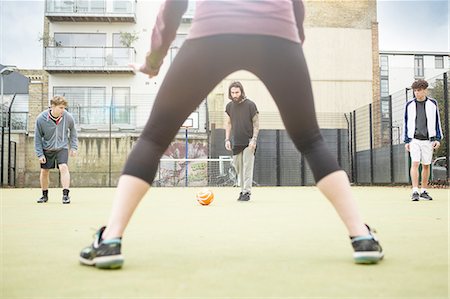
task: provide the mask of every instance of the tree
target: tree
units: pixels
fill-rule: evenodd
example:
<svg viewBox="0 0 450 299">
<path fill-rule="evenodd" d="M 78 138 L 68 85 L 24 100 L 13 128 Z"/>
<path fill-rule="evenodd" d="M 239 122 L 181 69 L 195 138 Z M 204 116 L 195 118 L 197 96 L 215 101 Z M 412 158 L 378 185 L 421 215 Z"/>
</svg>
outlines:
<svg viewBox="0 0 450 299">
<path fill-rule="evenodd" d="M 444 83 L 443 79 L 438 79 L 430 88 L 430 96 L 437 100 L 439 109 L 443 133 L 442 135 L 445 136 L 450 132 L 445 132 L 445 122 L 448 122 L 450 125 L 450 117 L 445 115 L 444 91 Z M 445 139 L 446 138 L 442 138 L 440 148 L 435 152 L 437 157 L 445 156 L 446 154 L 447 145 Z M 450 84 L 447 84 L 448 87 Z"/>
<path fill-rule="evenodd" d="M 120 36 L 120 40 L 121 44 L 125 47 L 131 47 L 133 43 L 139 39 L 139 35 L 138 37 L 139 32 L 134 31 L 132 32 L 119 32 Z"/>
</svg>

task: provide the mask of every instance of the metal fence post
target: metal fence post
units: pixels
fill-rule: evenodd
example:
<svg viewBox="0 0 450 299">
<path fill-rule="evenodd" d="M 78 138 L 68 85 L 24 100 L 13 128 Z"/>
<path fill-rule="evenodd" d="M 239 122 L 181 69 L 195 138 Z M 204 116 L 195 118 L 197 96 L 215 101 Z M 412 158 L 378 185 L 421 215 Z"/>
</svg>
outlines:
<svg viewBox="0 0 450 299">
<path fill-rule="evenodd" d="M 446 174 L 447 182 L 449 182 L 450 176 L 450 166 L 449 155 L 450 157 L 449 148 L 449 144 L 450 140 L 449 133 L 449 113 L 448 92 L 448 73 L 444 73 L 443 75 L 443 79 L 444 101 L 444 115 L 445 113 L 444 120 L 445 135 L 446 145 Z"/>
<path fill-rule="evenodd" d="M 394 161 L 393 142 L 393 124 L 392 105 L 392 95 L 389 95 L 389 136 L 390 142 L 389 147 L 390 145 L 390 179 L 391 183 L 394 183 Z"/>
<path fill-rule="evenodd" d="M 372 109 L 372 105 L 370 102 L 369 107 L 369 119 L 370 145 L 370 183 L 373 184 L 374 182 L 374 172 L 373 153 L 373 128 Z"/>
<path fill-rule="evenodd" d="M 353 113 L 353 136 L 353 159 L 353 167 L 354 179 L 354 183 L 357 183 L 358 181 L 357 161 L 357 151 L 356 132 L 356 110 L 354 110 Z"/>
</svg>

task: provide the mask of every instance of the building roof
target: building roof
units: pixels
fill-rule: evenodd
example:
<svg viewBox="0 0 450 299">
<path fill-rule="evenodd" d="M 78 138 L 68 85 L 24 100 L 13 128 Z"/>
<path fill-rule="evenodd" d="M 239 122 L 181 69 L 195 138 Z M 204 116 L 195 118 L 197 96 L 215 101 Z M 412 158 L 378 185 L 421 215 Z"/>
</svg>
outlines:
<svg viewBox="0 0 450 299">
<path fill-rule="evenodd" d="M 450 56 L 450 52 L 442 52 L 422 51 L 394 51 L 380 50 L 379 53 L 381 55 L 415 55 L 434 56 Z"/>
<path fill-rule="evenodd" d="M 3 77 L 3 94 L 7 95 L 10 94 L 28 94 L 28 91 L 29 79 L 25 76 L 16 71 L 14 71 L 14 72 L 8 75 L 1 76 Z M 0 64 L 0 70 L 1 70 L 7 66 Z"/>
</svg>

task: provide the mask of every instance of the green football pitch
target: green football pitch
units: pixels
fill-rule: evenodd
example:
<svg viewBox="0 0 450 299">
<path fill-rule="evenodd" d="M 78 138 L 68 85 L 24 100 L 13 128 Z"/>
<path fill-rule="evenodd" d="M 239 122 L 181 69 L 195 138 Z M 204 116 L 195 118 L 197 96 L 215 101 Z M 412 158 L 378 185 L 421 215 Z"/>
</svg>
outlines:
<svg viewBox="0 0 450 299">
<path fill-rule="evenodd" d="M 385 253 L 385 259 L 377 265 L 357 265 L 353 263 L 351 246 L 345 229 L 331 205 L 315 187 L 254 187 L 251 202 L 237 202 L 238 188 L 211 188 L 215 194 L 215 201 L 209 206 L 202 206 L 195 201 L 196 188 L 152 188 L 142 202 L 130 223 L 123 239 L 122 253 L 126 257 L 122 270 L 102 270 L 78 264 L 79 251 L 92 242 L 92 236 L 98 227 L 105 224 L 109 215 L 114 189 L 100 188 L 73 188 L 71 192 L 72 204 L 66 205 L 61 204 L 61 189 L 50 189 L 48 204 L 37 204 L 36 200 L 40 195 L 40 189 L 1 189 L 1 298 L 254 298 L 449 298 L 449 189 L 429 189 L 434 201 L 410 202 L 410 188 L 398 187 L 352 187 L 365 221 L 376 229 Z"/>
</svg>

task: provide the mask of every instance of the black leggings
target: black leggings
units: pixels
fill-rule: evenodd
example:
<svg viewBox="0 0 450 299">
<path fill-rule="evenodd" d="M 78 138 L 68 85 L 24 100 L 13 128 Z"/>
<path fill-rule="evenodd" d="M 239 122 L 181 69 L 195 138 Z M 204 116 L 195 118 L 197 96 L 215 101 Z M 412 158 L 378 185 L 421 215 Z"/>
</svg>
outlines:
<svg viewBox="0 0 450 299">
<path fill-rule="evenodd" d="M 220 82 L 228 75 L 239 70 L 246 70 L 256 75 L 266 85 L 277 105 L 286 129 L 297 148 L 307 160 L 316 181 L 333 172 L 340 169 L 336 159 L 329 151 L 322 137 L 317 123 L 309 74 L 301 46 L 296 43 L 276 37 L 257 35 L 220 35 L 185 41 L 174 60 L 159 90 L 149 119 L 140 137 L 128 158 L 122 173 L 140 178 L 151 184 L 155 176 L 161 156 L 170 144 L 184 121 Z"/>
</svg>

